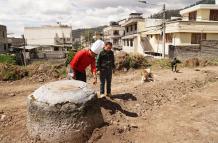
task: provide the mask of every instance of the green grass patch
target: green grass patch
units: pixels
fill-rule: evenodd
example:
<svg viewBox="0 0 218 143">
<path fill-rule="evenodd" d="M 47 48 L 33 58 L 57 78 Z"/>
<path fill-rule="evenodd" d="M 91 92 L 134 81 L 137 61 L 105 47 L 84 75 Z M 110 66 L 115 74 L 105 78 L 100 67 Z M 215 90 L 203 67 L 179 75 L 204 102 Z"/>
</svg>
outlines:
<svg viewBox="0 0 218 143">
<path fill-rule="evenodd" d="M 4 54 L 0 54 L 0 63 L 9 64 L 16 64 L 16 57 L 12 55 Z"/>
<path fill-rule="evenodd" d="M 171 68 L 171 61 L 168 59 L 158 59 L 151 61 L 151 63 L 152 67 L 156 68 L 167 69 Z"/>
</svg>

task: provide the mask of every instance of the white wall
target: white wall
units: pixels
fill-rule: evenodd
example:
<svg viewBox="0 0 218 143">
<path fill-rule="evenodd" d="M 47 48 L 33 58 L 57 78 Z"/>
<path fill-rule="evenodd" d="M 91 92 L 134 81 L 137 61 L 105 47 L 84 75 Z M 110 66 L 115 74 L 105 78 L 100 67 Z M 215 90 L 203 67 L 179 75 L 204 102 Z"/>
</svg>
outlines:
<svg viewBox="0 0 218 143">
<path fill-rule="evenodd" d="M 55 26 L 52 26 L 48 27 L 44 27 L 28 28 L 28 27 L 24 29 L 24 33 L 27 44 L 28 45 L 54 45 L 54 38 L 56 37 L 56 33 L 61 39 L 63 36 L 63 32 L 65 38 L 69 38 L 71 37 L 72 29 L 71 27 L 65 27 Z"/>
</svg>

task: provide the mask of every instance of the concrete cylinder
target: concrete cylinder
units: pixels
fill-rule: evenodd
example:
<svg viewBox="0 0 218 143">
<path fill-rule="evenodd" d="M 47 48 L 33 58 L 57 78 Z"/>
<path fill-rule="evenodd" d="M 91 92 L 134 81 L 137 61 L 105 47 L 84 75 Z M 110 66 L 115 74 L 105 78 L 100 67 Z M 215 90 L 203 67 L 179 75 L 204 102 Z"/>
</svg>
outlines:
<svg viewBox="0 0 218 143">
<path fill-rule="evenodd" d="M 28 110 L 27 119 L 27 127 L 29 134 L 32 138 L 36 138 L 42 141 L 47 142 L 57 143 L 59 142 L 82 143 L 87 141 L 91 135 L 93 130 L 97 127 L 101 126 L 104 122 L 100 109 L 96 101 L 97 97 L 95 92 L 88 87 L 86 83 L 78 81 L 72 80 L 65 80 L 49 83 L 41 87 L 28 97 L 28 102 L 27 106 Z"/>
</svg>

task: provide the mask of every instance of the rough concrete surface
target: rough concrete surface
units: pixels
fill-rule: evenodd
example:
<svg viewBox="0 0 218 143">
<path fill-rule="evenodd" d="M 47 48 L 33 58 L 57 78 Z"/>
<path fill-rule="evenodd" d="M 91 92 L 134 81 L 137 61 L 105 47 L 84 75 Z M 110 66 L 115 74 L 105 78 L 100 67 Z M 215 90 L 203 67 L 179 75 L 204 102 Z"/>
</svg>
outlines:
<svg viewBox="0 0 218 143">
<path fill-rule="evenodd" d="M 27 128 L 29 133 L 31 137 L 36 139 L 48 142 L 59 142 L 82 143 L 88 140 L 91 135 L 92 131 L 103 124 L 103 118 L 101 113 L 100 108 L 96 103 L 96 94 L 94 91 L 87 87 L 87 84 L 79 81 L 71 80 L 63 80 L 49 83 L 41 87 L 28 97 L 28 101 L 27 106 L 28 110 L 27 117 Z"/>
</svg>

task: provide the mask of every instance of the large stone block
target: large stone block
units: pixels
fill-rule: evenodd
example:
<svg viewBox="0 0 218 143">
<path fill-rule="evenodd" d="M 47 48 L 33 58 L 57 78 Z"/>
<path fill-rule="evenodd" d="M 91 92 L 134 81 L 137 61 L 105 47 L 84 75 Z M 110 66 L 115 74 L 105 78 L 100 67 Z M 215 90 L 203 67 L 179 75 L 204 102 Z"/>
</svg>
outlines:
<svg viewBox="0 0 218 143">
<path fill-rule="evenodd" d="M 95 92 L 87 86 L 87 84 L 83 82 L 72 80 L 65 80 L 49 83 L 41 87 L 28 97 L 28 108 L 27 125 L 28 131 L 31 137 L 39 139 L 43 141 L 50 142 L 60 142 L 81 143 L 86 142 L 90 137 L 92 132 L 95 128 L 100 126 L 104 123 L 100 108 L 96 101 L 97 97 Z"/>
</svg>

